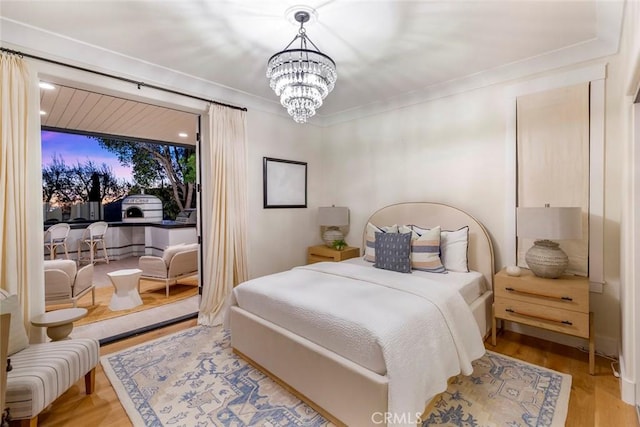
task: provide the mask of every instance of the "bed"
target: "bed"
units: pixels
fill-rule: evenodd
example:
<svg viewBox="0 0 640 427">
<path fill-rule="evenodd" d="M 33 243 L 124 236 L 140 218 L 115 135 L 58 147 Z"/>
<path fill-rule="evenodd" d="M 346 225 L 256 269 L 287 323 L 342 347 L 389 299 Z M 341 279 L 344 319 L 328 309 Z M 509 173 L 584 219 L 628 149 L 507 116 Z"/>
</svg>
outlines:
<svg viewBox="0 0 640 427">
<path fill-rule="evenodd" d="M 442 204 L 422 202 L 396 204 L 379 209 L 367 221 L 378 226 L 397 224 L 412 224 L 427 228 L 439 226 L 445 231 L 469 227 L 467 255 L 470 273 L 438 274 L 440 283 L 422 286 L 432 273 L 408 275 L 377 269 L 361 258 L 335 263 L 320 263 L 252 280 L 236 287 L 228 318 L 233 349 L 236 353 L 285 386 L 334 423 L 354 426 L 381 425 L 386 413 L 394 412 L 387 425 L 414 425 L 428 399 L 445 390 L 447 378 L 462 373 L 469 374 L 470 362 L 481 355 L 478 345 L 488 335 L 490 327 L 494 264 L 491 241 L 482 224 L 461 210 Z M 410 325 L 393 330 L 394 325 L 404 325 L 400 312 L 413 318 Z M 454 292 L 447 288 L 464 276 L 463 285 Z M 432 357 L 427 347 L 436 347 L 443 357 Z M 435 304 L 435 300 L 442 301 L 435 311 L 420 308 Z M 353 327 L 373 321 L 372 332 L 366 324 L 362 330 Z M 380 340 L 383 334 L 389 335 L 392 346 Z M 351 304 L 349 311 L 339 311 L 344 304 Z M 420 387 L 420 394 L 413 393 L 413 386 Z M 363 237 L 363 249 L 366 244 L 366 228 Z M 426 364 L 430 369 L 415 369 Z M 414 411 L 419 401 L 421 410 Z"/>
</svg>

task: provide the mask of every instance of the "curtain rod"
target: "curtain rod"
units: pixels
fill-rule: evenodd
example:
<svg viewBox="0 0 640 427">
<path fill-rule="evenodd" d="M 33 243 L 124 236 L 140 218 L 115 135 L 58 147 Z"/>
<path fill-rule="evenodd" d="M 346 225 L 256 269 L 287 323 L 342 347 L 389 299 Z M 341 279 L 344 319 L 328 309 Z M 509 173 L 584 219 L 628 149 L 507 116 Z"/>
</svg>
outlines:
<svg viewBox="0 0 640 427">
<path fill-rule="evenodd" d="M 22 52 L 0 47 L 0 51 L 6 52 L 12 54 L 22 57 L 25 57 L 46 62 L 78 70 L 95 74 L 102 76 L 111 78 L 136 85 L 140 90 L 142 86 L 154 89 L 202 101 L 226 107 L 243 111 L 247 111 L 247 108 L 228 104 L 213 100 L 207 99 L 170 89 L 130 79 L 123 77 L 102 72 L 49 59 L 42 57 L 24 53 Z"/>
</svg>

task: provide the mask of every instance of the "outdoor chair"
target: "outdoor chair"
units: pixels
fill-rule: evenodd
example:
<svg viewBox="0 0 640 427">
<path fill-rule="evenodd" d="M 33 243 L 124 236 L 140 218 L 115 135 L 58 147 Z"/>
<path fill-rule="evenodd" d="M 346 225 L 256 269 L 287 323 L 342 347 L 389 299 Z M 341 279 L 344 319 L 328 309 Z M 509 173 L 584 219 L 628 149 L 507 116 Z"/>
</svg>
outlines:
<svg viewBox="0 0 640 427">
<path fill-rule="evenodd" d="M 78 269 L 74 260 L 44 260 L 45 305 L 72 303 L 74 308 L 77 306 L 77 301 L 89 292 L 92 291 L 92 305 L 95 305 L 95 287 L 93 284 L 93 275 L 94 265 L 90 264 Z"/>
<path fill-rule="evenodd" d="M 85 259 L 82 256 L 82 251 L 83 245 L 87 245 L 89 248 L 89 260 L 92 265 L 97 261 L 105 261 L 108 265 L 109 261 L 106 246 L 105 237 L 108 227 L 108 223 L 101 221 L 90 224 L 83 232 L 82 236 L 78 242 L 78 263 Z M 98 245 L 102 245 L 103 257 L 99 258 L 95 258 L 98 253 Z"/>
<path fill-rule="evenodd" d="M 49 250 L 51 260 L 55 260 L 56 256 L 57 247 L 62 246 L 65 253 L 66 259 L 69 259 L 68 249 L 66 243 L 70 230 L 70 226 L 66 223 L 59 223 L 51 226 L 45 231 L 44 238 L 44 247 Z"/>
<path fill-rule="evenodd" d="M 162 257 L 152 256 L 141 256 L 139 259 L 139 267 L 142 271 L 141 279 L 160 281 L 165 283 L 166 291 L 166 297 L 169 296 L 169 286 L 176 283 L 179 279 L 191 276 L 198 273 L 198 251 L 199 245 L 195 243 L 193 244 L 183 244 L 170 246 L 165 249 Z"/>
</svg>

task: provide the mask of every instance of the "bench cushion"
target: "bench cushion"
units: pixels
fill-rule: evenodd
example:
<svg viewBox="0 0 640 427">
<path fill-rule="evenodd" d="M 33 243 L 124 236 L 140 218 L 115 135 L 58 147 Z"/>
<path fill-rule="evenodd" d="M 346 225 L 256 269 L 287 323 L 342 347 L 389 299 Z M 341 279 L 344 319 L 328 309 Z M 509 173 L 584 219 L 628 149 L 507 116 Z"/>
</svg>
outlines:
<svg viewBox="0 0 640 427">
<path fill-rule="evenodd" d="M 6 406 L 10 408 L 10 412 L 13 419 L 30 419 L 37 415 L 96 366 L 99 360 L 99 344 L 97 340 L 83 338 L 37 344 L 33 344 L 10 357 L 13 370 L 8 373 L 7 380 Z"/>
</svg>

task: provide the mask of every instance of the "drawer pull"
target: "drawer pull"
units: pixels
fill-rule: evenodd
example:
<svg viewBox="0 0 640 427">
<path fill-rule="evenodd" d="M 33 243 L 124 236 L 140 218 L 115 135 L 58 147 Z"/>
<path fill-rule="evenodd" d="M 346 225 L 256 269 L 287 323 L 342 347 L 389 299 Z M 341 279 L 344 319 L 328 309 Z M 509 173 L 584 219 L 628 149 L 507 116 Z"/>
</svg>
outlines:
<svg viewBox="0 0 640 427">
<path fill-rule="evenodd" d="M 506 308 L 505 311 L 516 315 L 537 319 L 559 323 L 566 325 L 572 326 L 574 324 L 570 321 L 566 320 L 559 320 L 541 316 L 526 313 L 518 312 L 510 308 Z"/>
<path fill-rule="evenodd" d="M 519 293 L 522 294 L 531 296 L 548 298 L 553 299 L 558 299 L 564 301 L 570 302 L 574 300 L 573 299 L 572 297 L 565 296 L 559 297 L 550 295 L 542 294 L 531 292 L 519 290 L 517 290 L 511 287 L 506 287 L 505 290 L 509 292 Z"/>
</svg>

